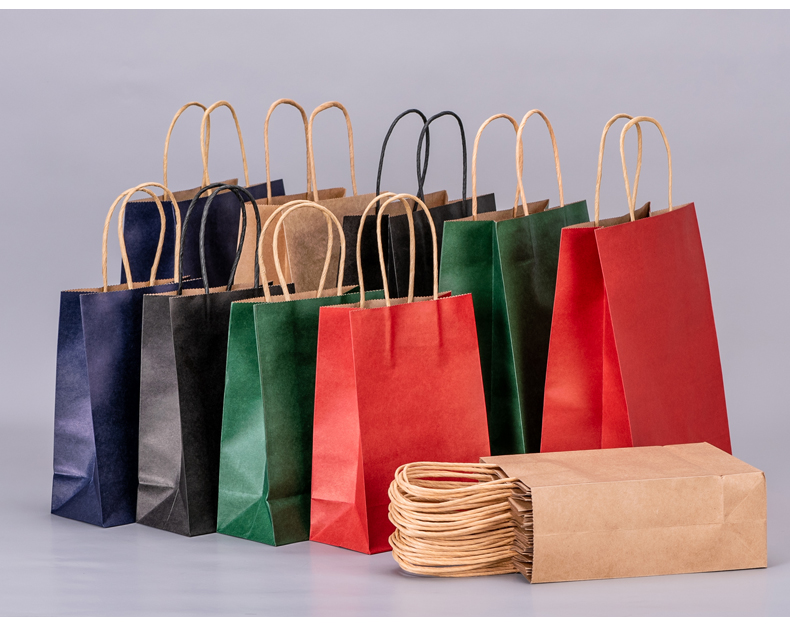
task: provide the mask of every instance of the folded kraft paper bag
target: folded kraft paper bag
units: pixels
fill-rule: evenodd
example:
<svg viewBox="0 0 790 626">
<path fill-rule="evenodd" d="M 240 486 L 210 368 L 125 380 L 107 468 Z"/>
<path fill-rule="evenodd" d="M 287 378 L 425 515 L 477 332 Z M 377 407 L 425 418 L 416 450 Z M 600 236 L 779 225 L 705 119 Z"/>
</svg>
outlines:
<svg viewBox="0 0 790 626">
<path fill-rule="evenodd" d="M 552 582 L 762 568 L 767 567 L 765 474 L 706 442 L 665 446 L 609 449 L 485 457 L 478 463 L 413 462 L 399 467 L 389 490 L 389 517 L 396 529 L 389 539 L 395 560 L 402 569 L 417 574 L 446 577 L 484 576 L 520 572 L 531 582 Z"/>
<path fill-rule="evenodd" d="M 517 479 L 516 494 L 510 498 L 511 512 L 515 519 L 514 565 L 532 583 L 762 568 L 767 566 L 766 487 L 764 473 L 707 443 L 664 446 L 595 450 L 489 457 L 480 460 L 500 467 L 500 476 Z"/>
</svg>

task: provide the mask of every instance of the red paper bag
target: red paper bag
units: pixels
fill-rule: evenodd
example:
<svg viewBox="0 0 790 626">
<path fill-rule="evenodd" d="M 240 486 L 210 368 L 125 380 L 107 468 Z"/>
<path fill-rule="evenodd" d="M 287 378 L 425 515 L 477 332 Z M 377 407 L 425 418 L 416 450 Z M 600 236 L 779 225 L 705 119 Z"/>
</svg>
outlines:
<svg viewBox="0 0 790 626">
<path fill-rule="evenodd" d="M 456 462 L 476 462 L 489 451 L 486 411 L 471 294 L 439 297 L 435 228 L 425 205 L 413 195 L 387 193 L 371 201 L 360 223 L 379 199 L 387 198 L 378 217 L 379 250 L 386 301 L 364 301 L 364 285 L 360 285 L 361 305 L 326 307 L 320 310 L 318 342 L 314 426 L 310 539 L 370 554 L 391 550 L 387 539 L 395 529 L 388 517 L 388 489 L 398 466 L 420 460 Z M 414 232 L 407 197 L 423 209 L 434 234 L 434 286 L 433 297 L 413 298 L 414 268 L 413 254 L 408 298 L 390 300 L 381 244 L 381 216 L 386 205 L 400 199 L 410 215 L 412 251 L 414 247 Z M 358 274 L 361 283 L 363 274 L 358 254 Z"/>
<path fill-rule="evenodd" d="M 639 117 L 628 122 L 621 133 L 621 151 L 630 211 L 627 217 L 599 221 L 600 170 L 607 129 L 622 114 L 609 121 L 602 136 L 595 204 L 596 222 L 563 228 L 546 380 L 541 452 L 708 442 L 729 453 L 731 448 L 721 366 L 707 274 L 694 204 L 671 207 L 671 152 L 662 128 L 653 118 Z M 628 128 L 642 120 L 656 124 L 665 140 L 669 165 L 669 209 L 650 214 L 649 204 L 635 211 L 637 176 L 632 197 L 625 167 L 624 140 Z"/>
</svg>

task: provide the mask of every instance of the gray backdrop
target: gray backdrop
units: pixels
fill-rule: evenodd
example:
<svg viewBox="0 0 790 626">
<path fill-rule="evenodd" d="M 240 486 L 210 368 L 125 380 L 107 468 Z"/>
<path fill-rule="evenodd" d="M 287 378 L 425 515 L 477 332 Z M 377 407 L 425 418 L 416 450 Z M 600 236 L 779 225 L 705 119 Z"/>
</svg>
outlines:
<svg viewBox="0 0 790 626">
<path fill-rule="evenodd" d="M 3 12 L 0 76 L 3 92 L 0 132 L 2 305 L 0 309 L 0 555 L 0 613 L 90 614 L 383 614 L 788 613 L 790 491 L 788 405 L 787 193 L 790 15 L 783 12 L 112 12 Z M 236 107 L 245 137 L 252 182 L 264 181 L 263 121 L 271 101 L 292 97 L 308 110 L 329 99 L 345 103 L 354 123 L 358 191 L 373 192 L 380 144 L 392 118 L 404 109 L 417 106 L 429 114 L 450 108 L 465 120 L 470 154 L 476 129 L 487 116 L 504 111 L 519 118 L 530 108 L 544 109 L 555 125 L 568 201 L 586 198 L 591 211 L 601 128 L 615 112 L 654 116 L 664 125 L 673 153 L 675 203 L 695 201 L 705 250 L 722 359 L 734 453 L 766 472 L 769 488 L 769 568 L 765 570 L 530 587 L 517 576 L 467 580 L 421 580 L 401 575 L 388 554 L 370 557 L 313 543 L 277 549 L 217 535 L 192 540 L 137 526 L 104 530 L 49 515 L 56 336 L 59 290 L 101 285 L 101 232 L 106 211 L 118 192 L 146 180 L 160 181 L 163 140 L 172 115 L 183 102 L 227 99 Z M 510 205 L 515 188 L 512 128 L 499 120 L 486 131 L 479 154 L 478 192 L 496 192 L 500 210 Z M 297 113 L 283 108 L 272 118 L 271 175 L 285 179 L 287 192 L 304 191 L 304 142 Z M 350 186 L 343 117 L 335 110 L 317 118 L 316 165 L 319 187 Z M 200 184 L 198 112 L 193 108 L 177 126 L 171 148 L 170 187 L 180 190 Z M 460 153 L 456 129 L 446 120 L 435 125 L 427 187 L 460 195 Z M 525 184 L 529 198 L 557 197 L 549 140 L 538 118 L 526 131 Z M 393 138 L 384 173 L 385 189 L 414 192 L 417 119 L 407 119 Z M 229 114 L 212 116 L 211 179 L 241 175 L 240 157 Z M 666 206 L 666 157 L 657 131 L 647 128 L 640 198 Z M 627 211 L 617 143 L 619 124 L 607 147 L 601 204 L 604 217 Z M 111 235 L 110 277 L 117 282 L 119 262 L 116 238 Z"/>
</svg>

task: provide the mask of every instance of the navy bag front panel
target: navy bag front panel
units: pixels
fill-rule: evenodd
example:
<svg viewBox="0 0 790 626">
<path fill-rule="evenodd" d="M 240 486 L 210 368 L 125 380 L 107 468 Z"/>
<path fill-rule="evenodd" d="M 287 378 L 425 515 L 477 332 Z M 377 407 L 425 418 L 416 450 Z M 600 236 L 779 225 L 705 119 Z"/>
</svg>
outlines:
<svg viewBox="0 0 790 626">
<path fill-rule="evenodd" d="M 207 220 L 205 245 L 209 285 L 213 287 L 227 285 L 235 256 L 239 235 L 240 213 L 239 201 L 233 193 L 227 192 L 216 196 Z M 132 276 L 137 280 L 148 280 L 154 259 L 159 238 L 161 223 L 156 204 L 152 201 L 141 201 L 128 204 L 124 220 L 124 235 Z M 207 195 L 196 202 L 184 239 L 183 274 L 193 278 L 201 276 L 199 249 L 199 231 Z M 171 202 L 162 201 L 166 217 L 166 235 L 156 279 L 168 279 L 174 275 L 175 218 Z M 256 200 L 267 198 L 267 184 L 263 183 L 246 188 Z M 285 195 L 283 180 L 271 181 L 272 197 Z M 182 222 L 192 199 L 178 202 Z M 125 269 L 121 267 L 121 284 L 126 282 Z"/>
</svg>

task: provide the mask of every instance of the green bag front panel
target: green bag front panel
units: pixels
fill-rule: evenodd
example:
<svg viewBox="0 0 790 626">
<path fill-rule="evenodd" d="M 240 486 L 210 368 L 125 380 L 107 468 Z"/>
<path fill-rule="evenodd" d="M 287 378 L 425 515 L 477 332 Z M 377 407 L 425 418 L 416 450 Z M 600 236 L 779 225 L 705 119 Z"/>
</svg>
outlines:
<svg viewBox="0 0 790 626">
<path fill-rule="evenodd" d="M 497 223 L 497 239 L 513 356 L 524 444 L 524 448 L 507 453 L 531 453 L 540 451 L 544 389 L 558 263 L 561 232 L 563 227 L 589 221 L 586 202 L 581 201 L 524 217 Z"/>
<path fill-rule="evenodd" d="M 266 458 L 264 494 L 268 515 L 259 515 L 255 524 L 269 524 L 274 538 L 274 546 L 309 540 L 313 422 L 319 311 L 321 307 L 359 302 L 359 294 L 355 292 L 342 295 L 310 299 L 256 304 L 254 309 L 259 387 L 262 391 L 262 412 L 265 431 L 265 451 L 257 452 Z M 383 297 L 383 291 L 374 291 L 367 294 L 370 299 Z"/>
<path fill-rule="evenodd" d="M 270 515 L 264 496 L 265 492 L 266 448 L 261 389 L 253 302 L 234 302 L 231 307 L 221 441 L 217 532 L 272 544 L 274 540 Z"/>
</svg>

